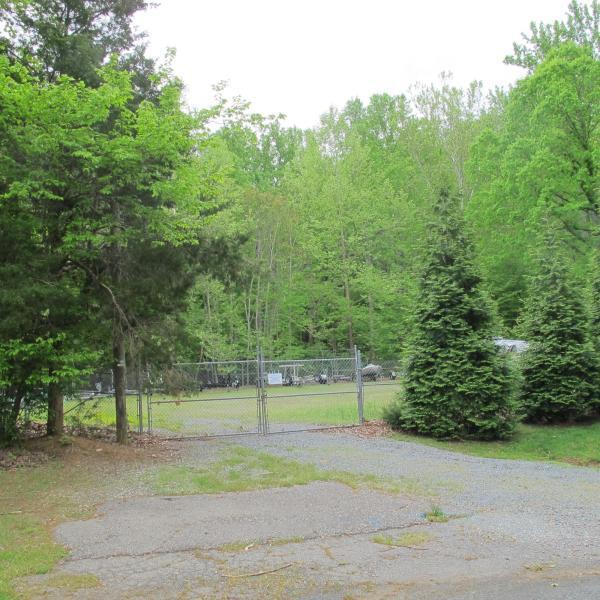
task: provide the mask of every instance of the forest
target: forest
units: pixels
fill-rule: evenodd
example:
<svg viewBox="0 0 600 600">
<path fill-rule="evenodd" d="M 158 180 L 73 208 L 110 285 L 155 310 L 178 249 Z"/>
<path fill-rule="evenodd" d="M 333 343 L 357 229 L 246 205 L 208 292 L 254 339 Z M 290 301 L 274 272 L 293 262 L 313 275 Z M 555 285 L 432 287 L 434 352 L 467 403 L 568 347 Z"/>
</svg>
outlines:
<svg viewBox="0 0 600 600">
<path fill-rule="evenodd" d="M 133 30 L 132 17 L 150 4 L 145 0 L 1 0 L 0 17 L 0 440 L 13 438 L 25 407 L 48 407 L 48 432 L 61 428 L 63 398 L 81 377 L 108 367 L 115 375 L 118 432 L 125 441 L 123 389 L 128 365 L 252 358 L 258 342 L 268 357 L 297 358 L 347 356 L 356 344 L 369 361 L 408 357 L 417 339 L 423 349 L 423 269 L 442 287 L 445 276 L 432 267 L 432 222 L 440 240 L 460 224 L 480 296 L 471 311 L 487 310 L 485 330 L 490 337 L 548 339 L 547 318 L 565 334 L 551 351 L 565 376 L 558 384 L 577 406 L 543 415 L 531 404 L 530 419 L 560 421 L 599 413 L 600 259 L 598 254 L 600 137 L 600 3 L 571 2 L 565 17 L 552 23 L 533 23 L 504 62 L 521 67 L 523 75 L 513 87 L 488 91 L 479 80 L 462 89 L 444 72 L 436 84 L 415 84 L 400 95 L 381 93 L 325 110 L 317 126 L 306 130 L 285 126 L 285 115 L 258 115 L 243 98 L 230 96 L 226 83 L 216 83 L 214 105 L 192 111 L 182 100 L 183 82 L 173 73 L 170 54 L 158 61 L 148 57 L 145 37 Z M 416 410 L 396 417 L 399 425 L 441 437 L 458 431 L 425 425 Z M 525 369 L 521 395 L 546 394 Z M 450 197 L 453 209 L 446 225 L 439 225 L 441 199 Z M 503 437 L 511 428 L 496 425 L 479 437 Z M 429 393 L 414 382 L 408 396 Z M 510 394 L 496 377 L 494 394 Z M 420 367 L 413 359 L 408 368 L 427 370 L 426 355 Z M 505 410 L 495 399 L 491 411 Z M 491 365 L 482 380 L 496 373 Z M 462 256 L 462 242 L 452 246 Z"/>
</svg>

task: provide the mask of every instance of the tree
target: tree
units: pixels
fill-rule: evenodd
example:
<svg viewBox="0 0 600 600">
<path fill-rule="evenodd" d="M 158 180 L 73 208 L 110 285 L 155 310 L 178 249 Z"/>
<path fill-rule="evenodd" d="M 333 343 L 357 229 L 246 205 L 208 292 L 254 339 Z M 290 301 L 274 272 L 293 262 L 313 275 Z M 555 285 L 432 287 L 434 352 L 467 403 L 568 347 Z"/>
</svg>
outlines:
<svg viewBox="0 0 600 600">
<path fill-rule="evenodd" d="M 78 152 L 74 173 L 79 173 L 79 192 L 73 205 L 65 206 L 61 216 L 65 224 L 63 251 L 69 263 L 86 274 L 89 286 L 101 301 L 101 314 L 112 326 L 112 361 L 114 375 L 118 441 L 126 442 L 127 426 L 125 397 L 127 337 L 140 332 L 148 321 L 175 312 L 183 303 L 187 290 L 193 283 L 194 265 L 185 250 L 197 247 L 206 235 L 206 225 L 225 201 L 221 195 L 228 166 L 221 161 L 221 154 L 214 160 L 209 136 L 202 120 L 181 111 L 181 87 L 177 80 L 165 80 L 158 103 L 143 102 L 133 110 L 128 103 L 132 90 L 128 77 L 120 72 L 108 70 L 104 76 L 118 91 L 107 113 L 99 115 L 89 144 Z"/>
<path fill-rule="evenodd" d="M 158 103 L 142 102 L 137 108 L 128 103 L 134 92 L 128 74 L 108 67 L 102 72 L 103 84 L 93 89 L 63 77 L 53 84 L 31 80 L 23 68 L 1 60 L 0 93 L 5 110 L 0 125 L 3 142 L 1 214 L 3 263 L 0 323 L 8 341 L 4 371 L 22 374 L 21 380 L 58 387 L 68 382 L 79 360 L 85 369 L 99 365 L 99 348 L 115 370 L 118 439 L 124 443 L 128 432 L 125 410 L 125 361 L 128 340 L 149 337 L 149 330 L 183 306 L 186 293 L 199 269 L 212 272 L 205 259 L 208 253 L 218 261 L 225 252 L 216 249 L 205 226 L 221 208 L 228 164 L 226 154 L 214 150 L 203 120 L 181 111 L 180 86 L 176 80 L 164 80 Z M 92 346 L 96 349 L 80 361 L 81 355 Z M 19 405 L 22 401 L 10 391 L 10 397 Z"/>
<path fill-rule="evenodd" d="M 514 422 L 510 380 L 506 364 L 492 340 L 493 330 L 492 311 L 481 289 L 481 280 L 473 263 L 474 258 L 471 245 L 463 231 L 462 219 L 457 209 L 457 202 L 443 189 L 436 205 L 437 220 L 432 226 L 433 232 L 427 252 L 426 264 L 421 275 L 418 301 L 415 311 L 415 329 L 409 353 L 404 396 L 401 401 L 390 409 L 386 417 L 392 426 L 439 438 L 501 439 L 511 434 Z"/>
<path fill-rule="evenodd" d="M 525 294 L 527 274 L 532 270 L 531 258 L 535 251 L 535 233 L 543 216 L 549 212 L 566 233 L 565 240 L 571 248 L 573 259 L 580 274 L 587 269 L 587 257 L 592 234 L 600 220 L 598 189 L 600 151 L 600 62 L 591 55 L 589 48 L 566 43 L 550 52 L 532 74 L 520 81 L 507 97 L 505 114 L 498 127 L 486 129 L 472 148 L 469 169 L 475 191 L 472 203 L 468 207 L 469 222 L 477 225 L 477 245 L 480 252 L 483 271 L 493 290 L 505 322 L 511 326 L 516 322 Z"/>
<path fill-rule="evenodd" d="M 131 106 L 138 106 L 143 99 L 158 101 L 161 77 L 157 75 L 154 61 L 146 57 L 142 34 L 137 34 L 132 27 L 133 15 L 148 6 L 146 0 L 8 0 L 1 7 L 0 14 L 6 35 L 0 40 L 3 50 L 13 63 L 25 67 L 29 76 L 56 86 L 66 75 L 97 89 L 104 81 L 99 69 L 111 60 L 122 69 L 133 73 L 132 80 L 133 93 L 129 95 L 128 102 Z M 43 253 L 46 257 L 44 279 L 54 291 L 52 309 L 47 308 L 48 298 L 44 299 L 39 309 L 49 312 L 44 324 L 47 335 L 66 334 L 71 327 L 79 331 L 85 320 L 82 316 L 85 303 L 75 287 L 64 286 L 65 280 L 74 278 L 64 269 L 64 258 L 60 251 L 64 230 L 64 204 L 57 202 L 45 202 L 43 211 L 37 212 L 44 224 Z M 51 377 L 48 387 L 48 433 L 62 433 L 62 404 L 66 383 Z M 76 172 L 71 180 L 68 175 L 56 175 L 56 181 L 60 181 L 57 195 L 67 199 L 79 193 L 79 179 Z M 70 165 L 78 165 L 71 152 L 77 150 L 77 143 L 71 141 L 60 148 L 67 171 Z M 54 348 L 56 356 L 60 357 L 62 348 L 66 348 L 64 340 Z M 53 365 L 49 365 L 49 372 L 58 372 Z M 73 186 L 73 190 L 66 189 L 67 181 Z"/>
<path fill-rule="evenodd" d="M 590 270 L 591 292 L 591 338 L 595 348 L 598 360 L 600 361 L 600 249 L 596 248 L 592 253 Z"/>
<path fill-rule="evenodd" d="M 598 361 L 589 338 L 589 319 L 580 288 L 569 274 L 557 231 L 551 228 L 542 237 L 536 264 L 536 272 L 532 278 L 523 321 L 524 336 L 530 345 L 523 358 L 522 376 L 523 380 L 520 395 L 521 405 L 527 421 L 538 423 L 570 422 L 594 416 L 600 406 L 597 394 Z"/>
<path fill-rule="evenodd" d="M 568 7 L 566 22 L 560 21 L 555 21 L 551 24 L 539 23 L 530 23 L 530 34 L 522 34 L 524 44 L 513 43 L 513 54 L 505 58 L 505 63 L 527 68 L 531 73 L 539 63 L 543 62 L 551 51 L 566 42 L 572 42 L 582 46 L 587 46 L 596 59 L 600 59 L 600 3 L 596 0 L 592 0 L 590 5 L 573 0 Z"/>
<path fill-rule="evenodd" d="M 89 115 L 101 107 L 101 93 L 97 93 L 90 104 L 77 97 L 78 89 L 69 82 L 49 87 L 32 82 L 21 65 L 11 66 L 4 56 L 0 60 L 0 102 L 4 108 L 0 122 L 0 316 L 0 412 L 4 414 L 0 437 L 9 438 L 16 434 L 16 422 L 22 408 L 38 409 L 41 398 L 48 398 L 42 391 L 44 387 L 49 391 L 48 431 L 59 433 L 62 426 L 62 387 L 86 373 L 100 354 L 93 347 L 94 336 L 88 311 L 90 298 L 83 293 L 81 274 L 65 268 L 64 257 L 55 251 L 56 212 L 70 152 L 88 131 Z"/>
<path fill-rule="evenodd" d="M 95 87 L 101 84 L 101 78 L 97 70 L 100 66 L 105 65 L 112 54 L 118 54 L 125 65 L 129 67 L 142 65 L 146 59 L 140 53 L 142 35 L 135 33 L 132 24 L 132 18 L 138 12 L 147 8 L 151 4 L 146 0 L 8 0 L 0 11 L 0 19 L 5 23 L 8 36 L 2 41 L 9 56 L 26 66 L 31 74 L 46 81 L 55 82 L 63 74 Z M 132 52 L 125 55 L 124 51 L 135 48 Z"/>
</svg>

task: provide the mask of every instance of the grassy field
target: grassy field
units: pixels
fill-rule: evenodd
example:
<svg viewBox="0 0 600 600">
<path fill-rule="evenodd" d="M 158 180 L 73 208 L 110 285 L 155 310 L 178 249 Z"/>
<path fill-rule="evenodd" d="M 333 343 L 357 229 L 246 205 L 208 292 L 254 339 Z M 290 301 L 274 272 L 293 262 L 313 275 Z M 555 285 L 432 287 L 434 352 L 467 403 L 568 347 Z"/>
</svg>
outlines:
<svg viewBox="0 0 600 600">
<path fill-rule="evenodd" d="M 186 396 L 174 397 L 153 395 L 153 402 L 166 402 L 152 405 L 152 415 L 153 429 L 185 434 L 202 435 L 218 433 L 233 433 L 256 431 L 257 425 L 256 390 L 252 386 L 236 390 L 226 389 L 206 390 L 191 397 Z M 310 385 L 299 387 L 268 387 L 268 411 L 271 431 L 285 430 L 298 426 L 327 426 L 358 424 L 358 411 L 355 385 L 350 382 L 328 385 Z M 65 410 L 74 409 L 67 413 L 67 420 L 80 421 L 89 425 L 114 425 L 114 401 L 110 398 L 103 398 L 97 401 L 86 402 L 82 407 L 75 409 L 76 401 L 66 402 Z M 399 385 L 365 386 L 364 415 L 367 420 L 381 418 L 383 409 L 391 402 L 399 389 Z M 137 427 L 137 398 L 128 396 L 128 414 L 132 428 Z M 147 403 L 144 397 L 143 404 L 145 427 L 147 424 Z"/>
<path fill-rule="evenodd" d="M 395 439 L 420 443 L 455 452 L 482 457 L 506 459 L 564 462 L 579 465 L 600 467 L 600 423 L 566 426 L 542 426 L 520 425 L 517 429 L 516 435 L 510 440 L 493 442 L 459 441 L 438 441 L 428 438 L 400 433 L 392 434 Z"/>
</svg>

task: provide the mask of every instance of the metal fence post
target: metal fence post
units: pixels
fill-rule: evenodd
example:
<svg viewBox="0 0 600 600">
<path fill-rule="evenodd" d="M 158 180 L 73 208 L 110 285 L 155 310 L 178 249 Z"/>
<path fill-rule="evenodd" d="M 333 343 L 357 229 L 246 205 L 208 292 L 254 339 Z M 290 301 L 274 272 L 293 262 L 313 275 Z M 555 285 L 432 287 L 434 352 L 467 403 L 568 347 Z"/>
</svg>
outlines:
<svg viewBox="0 0 600 600">
<path fill-rule="evenodd" d="M 256 399 L 257 421 L 257 429 L 259 434 L 262 433 L 262 420 L 261 397 L 261 389 L 262 385 L 261 380 L 261 371 L 260 350 L 257 344 L 256 353 L 256 372 L 257 376 L 256 387 Z"/>
<path fill-rule="evenodd" d="M 355 345 L 354 349 L 355 359 L 355 375 L 357 395 L 357 401 L 358 419 L 361 426 L 364 422 L 364 391 L 362 377 L 362 368 L 361 353 Z"/>
<path fill-rule="evenodd" d="M 147 413 L 148 433 L 152 433 L 153 429 L 152 410 L 152 389 L 151 385 L 149 385 L 146 392 L 147 406 Z"/>
<path fill-rule="evenodd" d="M 258 433 L 265 435 L 268 433 L 267 396 L 265 386 L 264 359 L 260 345 L 257 345 L 257 411 L 258 429 Z"/>
<path fill-rule="evenodd" d="M 140 364 L 138 359 L 137 364 L 136 373 L 137 401 L 138 423 L 138 431 L 141 435 L 143 432 L 143 407 L 142 388 L 141 369 Z"/>
<path fill-rule="evenodd" d="M 261 401 L 263 421 L 263 434 L 268 434 L 269 432 L 268 407 L 267 409 L 267 393 L 265 385 L 266 381 L 265 366 L 264 356 L 261 349 L 260 355 L 261 367 Z"/>
</svg>

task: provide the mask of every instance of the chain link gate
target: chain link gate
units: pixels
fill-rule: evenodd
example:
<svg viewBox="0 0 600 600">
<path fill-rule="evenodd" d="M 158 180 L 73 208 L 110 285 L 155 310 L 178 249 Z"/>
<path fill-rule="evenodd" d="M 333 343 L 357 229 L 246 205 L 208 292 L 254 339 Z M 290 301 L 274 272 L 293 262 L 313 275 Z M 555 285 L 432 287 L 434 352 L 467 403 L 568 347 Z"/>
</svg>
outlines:
<svg viewBox="0 0 600 600">
<path fill-rule="evenodd" d="M 363 366 L 360 352 L 356 347 L 351 357 L 292 360 L 266 360 L 259 347 L 255 360 L 190 363 L 181 363 L 158 371 L 136 367 L 129 369 L 126 394 L 130 427 L 140 432 L 154 432 L 167 437 L 207 437 L 300 431 L 355 426 L 367 420 L 381 418 L 384 407 L 393 399 L 400 380 L 396 360 Z M 65 418 L 72 423 L 102 427 L 114 425 L 114 387 L 111 372 L 100 372 L 85 378 L 65 397 Z"/>
<path fill-rule="evenodd" d="M 210 437 L 299 431 L 354 426 L 363 422 L 362 372 L 359 352 L 356 348 L 353 357 L 305 360 L 265 360 L 259 348 L 256 360 L 177 364 L 156 374 L 147 374 L 146 396 L 147 430 L 171 437 Z"/>
</svg>

